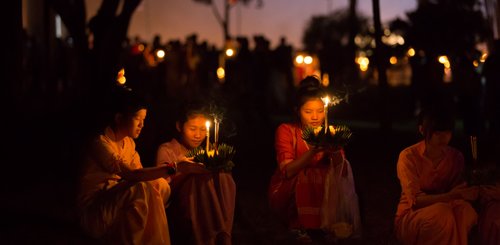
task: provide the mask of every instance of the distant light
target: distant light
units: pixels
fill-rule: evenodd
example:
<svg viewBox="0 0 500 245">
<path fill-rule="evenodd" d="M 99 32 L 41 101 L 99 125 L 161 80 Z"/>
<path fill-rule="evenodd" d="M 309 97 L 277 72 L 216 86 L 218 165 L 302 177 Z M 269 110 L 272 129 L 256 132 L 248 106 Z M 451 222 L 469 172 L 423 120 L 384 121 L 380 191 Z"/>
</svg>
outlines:
<svg viewBox="0 0 500 245">
<path fill-rule="evenodd" d="M 312 64 L 313 60 L 314 59 L 310 56 L 306 56 L 305 58 L 304 56 L 304 63 L 307 64 Z"/>
<path fill-rule="evenodd" d="M 451 67 L 448 57 L 444 55 L 438 57 L 438 61 L 446 67 L 444 68 L 449 68 Z"/>
<path fill-rule="evenodd" d="M 234 50 L 230 48 L 227 48 L 225 54 L 226 52 L 226 56 L 231 57 L 234 55 Z"/>
<path fill-rule="evenodd" d="M 394 65 L 397 64 L 398 61 L 397 57 L 393 56 L 389 59 L 390 64 Z"/>
<path fill-rule="evenodd" d="M 477 68 L 479 66 L 479 62 L 476 60 L 473 61 L 473 66 Z"/>
<path fill-rule="evenodd" d="M 223 67 L 219 67 L 216 72 L 217 74 L 217 76 L 219 80 L 223 80 L 225 77 L 225 71 Z"/>
<path fill-rule="evenodd" d="M 411 57 L 413 57 L 415 54 L 415 50 L 413 48 L 409 48 L 407 52 L 407 55 Z"/>
<path fill-rule="evenodd" d="M 329 75 L 328 73 L 324 73 L 322 79 L 322 84 L 324 87 L 328 87 L 328 86 L 330 82 Z"/>
<path fill-rule="evenodd" d="M 163 59 L 164 58 L 166 53 L 165 52 L 164 50 L 160 49 L 156 51 L 156 55 L 159 59 Z"/>
<path fill-rule="evenodd" d="M 60 15 L 56 15 L 55 18 L 55 32 L 56 38 L 61 38 L 62 36 L 62 23 Z"/>
<path fill-rule="evenodd" d="M 400 45 L 404 45 L 405 41 L 403 37 L 402 36 L 398 36 L 397 39 L 397 43 Z"/>
<path fill-rule="evenodd" d="M 488 56 L 488 54 L 486 53 L 482 53 L 481 57 L 480 58 L 480 62 L 483 63 L 485 62 Z"/>
<path fill-rule="evenodd" d="M 296 56 L 296 60 L 295 58 L 296 63 L 301 64 L 304 62 L 304 57 L 301 55 Z"/>
<path fill-rule="evenodd" d="M 360 70 L 363 71 L 363 72 L 368 70 L 369 63 L 369 59 L 366 57 L 359 57 L 356 59 L 356 63 L 360 64 L 359 65 Z"/>
<path fill-rule="evenodd" d="M 138 46 L 138 50 L 141 52 L 143 52 L 145 48 L 146 47 L 142 44 L 139 44 Z"/>
</svg>

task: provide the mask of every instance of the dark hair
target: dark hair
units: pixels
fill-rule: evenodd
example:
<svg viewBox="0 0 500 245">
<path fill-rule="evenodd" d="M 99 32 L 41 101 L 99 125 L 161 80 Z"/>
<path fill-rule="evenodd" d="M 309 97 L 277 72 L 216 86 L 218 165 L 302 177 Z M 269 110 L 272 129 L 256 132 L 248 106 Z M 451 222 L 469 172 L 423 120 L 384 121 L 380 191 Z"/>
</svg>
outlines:
<svg viewBox="0 0 500 245">
<path fill-rule="evenodd" d="M 130 89 L 123 87 L 116 87 L 111 93 L 111 97 L 110 106 L 109 110 L 112 116 L 118 113 L 124 115 L 125 117 L 129 117 L 133 115 L 138 111 L 142 109 L 147 109 L 147 104 L 145 99 L 140 95 L 136 92 Z"/>
<path fill-rule="evenodd" d="M 418 126 L 422 126 L 422 133 L 425 139 L 428 139 L 434 132 L 439 131 L 453 131 L 455 126 L 455 119 L 453 113 L 449 110 L 444 107 L 436 106 L 435 108 L 423 110 L 419 115 L 418 122 Z"/>
<path fill-rule="evenodd" d="M 177 121 L 181 126 L 188 121 L 189 118 L 194 115 L 198 115 L 200 114 L 205 116 L 208 117 L 208 108 L 206 104 L 207 103 L 200 100 L 196 100 L 192 101 L 186 101 L 181 107 L 178 113 L 177 117 Z"/>
<path fill-rule="evenodd" d="M 326 96 L 326 92 L 324 88 L 321 86 L 321 83 L 319 79 L 315 76 L 308 76 L 306 77 L 300 81 L 298 89 L 296 93 L 295 100 L 295 110 L 299 110 L 301 106 L 305 104 L 308 100 L 317 98 L 320 99 L 325 96 Z"/>
</svg>

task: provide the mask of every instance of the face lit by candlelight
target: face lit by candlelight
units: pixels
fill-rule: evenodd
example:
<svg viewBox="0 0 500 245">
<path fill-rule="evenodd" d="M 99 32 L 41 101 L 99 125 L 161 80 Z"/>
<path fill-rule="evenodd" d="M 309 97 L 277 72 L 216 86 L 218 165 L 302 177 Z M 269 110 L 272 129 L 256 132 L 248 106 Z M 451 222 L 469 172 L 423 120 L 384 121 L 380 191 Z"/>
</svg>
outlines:
<svg viewBox="0 0 500 245">
<path fill-rule="evenodd" d="M 324 103 L 321 99 L 317 98 L 312 99 L 308 100 L 300 107 L 299 111 L 299 114 L 302 125 L 307 126 L 317 127 L 323 125 L 325 117 L 325 108 Z"/>
<path fill-rule="evenodd" d="M 189 117 L 187 121 L 182 125 L 179 123 L 177 123 L 177 129 L 181 134 L 181 140 L 183 144 L 191 149 L 198 147 L 202 144 L 206 136 L 206 126 L 205 124 L 207 120 L 205 116 L 200 114 L 196 114 Z"/>
<path fill-rule="evenodd" d="M 122 135 L 128 136 L 135 139 L 138 138 L 144 125 L 145 117 L 146 119 L 147 110 L 145 109 L 140 109 L 129 117 L 125 117 L 122 115 L 120 113 L 117 119 L 119 124 L 117 124 Z"/>
</svg>

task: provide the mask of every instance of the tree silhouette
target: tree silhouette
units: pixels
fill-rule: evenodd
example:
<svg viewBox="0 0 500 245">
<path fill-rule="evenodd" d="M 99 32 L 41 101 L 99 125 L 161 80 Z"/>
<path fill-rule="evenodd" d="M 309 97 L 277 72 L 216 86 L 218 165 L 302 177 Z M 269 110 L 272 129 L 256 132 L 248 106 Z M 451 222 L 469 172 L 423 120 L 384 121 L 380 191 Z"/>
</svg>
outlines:
<svg viewBox="0 0 500 245">
<path fill-rule="evenodd" d="M 50 0 L 50 4 L 59 15 L 67 28 L 70 35 L 74 41 L 80 72 L 78 77 L 72 78 L 80 81 L 79 83 L 88 90 L 96 90 L 103 86 L 107 87 L 112 85 L 116 74 L 120 66 L 120 58 L 122 54 L 122 46 L 127 37 L 127 32 L 132 14 L 143 0 L 123 0 L 123 5 L 119 14 L 116 14 L 122 0 L 103 0 L 97 14 L 86 24 L 86 13 L 84 0 L 75 0 L 71 1 L 59 0 Z M 93 39 L 92 48 L 89 48 L 89 34 L 87 34 L 87 28 L 88 26 Z"/>
<path fill-rule="evenodd" d="M 464 118 L 464 128 L 467 134 L 477 133 L 479 129 L 479 122 L 480 100 L 481 86 L 479 76 L 473 65 L 474 56 L 479 53 L 476 47 L 477 43 L 489 40 L 491 32 L 480 8 L 480 1 L 476 0 L 437 0 L 435 1 L 420 1 L 416 10 L 407 14 L 409 21 L 408 35 L 406 39 L 411 47 L 416 50 L 416 55 L 410 59 L 413 73 L 412 82 L 417 101 L 422 108 L 430 107 L 444 103 L 450 106 L 457 105 L 458 113 Z M 438 57 L 445 54 L 449 61 L 447 69 L 451 69 L 451 83 L 443 83 L 444 66 L 442 61 L 438 62 Z"/>
<path fill-rule="evenodd" d="M 229 30 L 230 17 L 229 13 L 232 6 L 238 2 L 240 2 L 246 5 L 247 5 L 254 0 L 224 0 L 223 1 L 223 10 L 224 16 L 222 16 L 217 7 L 215 2 L 212 0 L 193 0 L 193 1 L 205 4 L 211 5 L 214 14 L 218 22 L 221 26 L 223 30 L 223 40 L 227 40 L 231 38 L 231 36 Z M 257 3 L 258 8 L 263 6 L 263 0 L 255 0 Z"/>
<path fill-rule="evenodd" d="M 433 56 L 441 54 L 448 54 L 460 53 L 464 50 L 473 50 L 476 44 L 479 40 L 483 40 L 488 36 L 489 30 L 486 22 L 480 9 L 478 0 L 458 0 L 454 1 L 444 0 L 439 0 L 435 1 L 420 1 L 417 9 L 407 14 L 410 23 L 410 27 L 407 39 L 412 47 L 418 50 L 422 50 L 429 56 Z"/>
<path fill-rule="evenodd" d="M 325 16 L 314 16 L 309 22 L 303 36 L 302 41 L 306 51 L 314 54 L 318 54 L 320 61 L 320 70 L 334 76 L 336 81 L 347 82 L 352 82 L 350 78 L 350 61 L 354 62 L 354 55 L 355 49 L 349 48 L 352 44 L 350 40 L 360 33 L 368 33 L 368 19 L 358 14 L 353 18 L 348 9 L 342 9 Z M 357 33 L 352 34 L 353 30 L 357 30 Z"/>
</svg>

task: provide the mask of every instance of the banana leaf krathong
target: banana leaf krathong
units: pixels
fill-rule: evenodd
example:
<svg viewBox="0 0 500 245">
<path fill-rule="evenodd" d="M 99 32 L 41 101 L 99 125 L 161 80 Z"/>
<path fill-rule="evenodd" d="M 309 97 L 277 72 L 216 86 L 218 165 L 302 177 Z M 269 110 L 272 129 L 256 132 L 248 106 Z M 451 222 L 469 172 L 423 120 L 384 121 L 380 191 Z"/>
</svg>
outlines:
<svg viewBox="0 0 500 245">
<path fill-rule="evenodd" d="M 222 143 L 217 146 L 217 150 L 209 150 L 208 152 L 201 146 L 191 150 L 186 154 L 186 157 L 191 158 L 196 162 L 203 163 L 205 167 L 209 170 L 214 171 L 219 171 L 230 172 L 234 166 L 234 162 L 232 160 L 236 152 L 233 146 Z M 214 145 L 212 143 L 210 149 L 213 149 Z"/>
<path fill-rule="evenodd" d="M 326 131 L 321 126 L 316 128 L 310 127 L 305 127 L 303 130 L 302 137 L 308 144 L 313 146 L 328 147 L 343 147 L 347 145 L 352 135 L 351 130 L 347 126 L 343 125 L 330 125 Z"/>
</svg>

